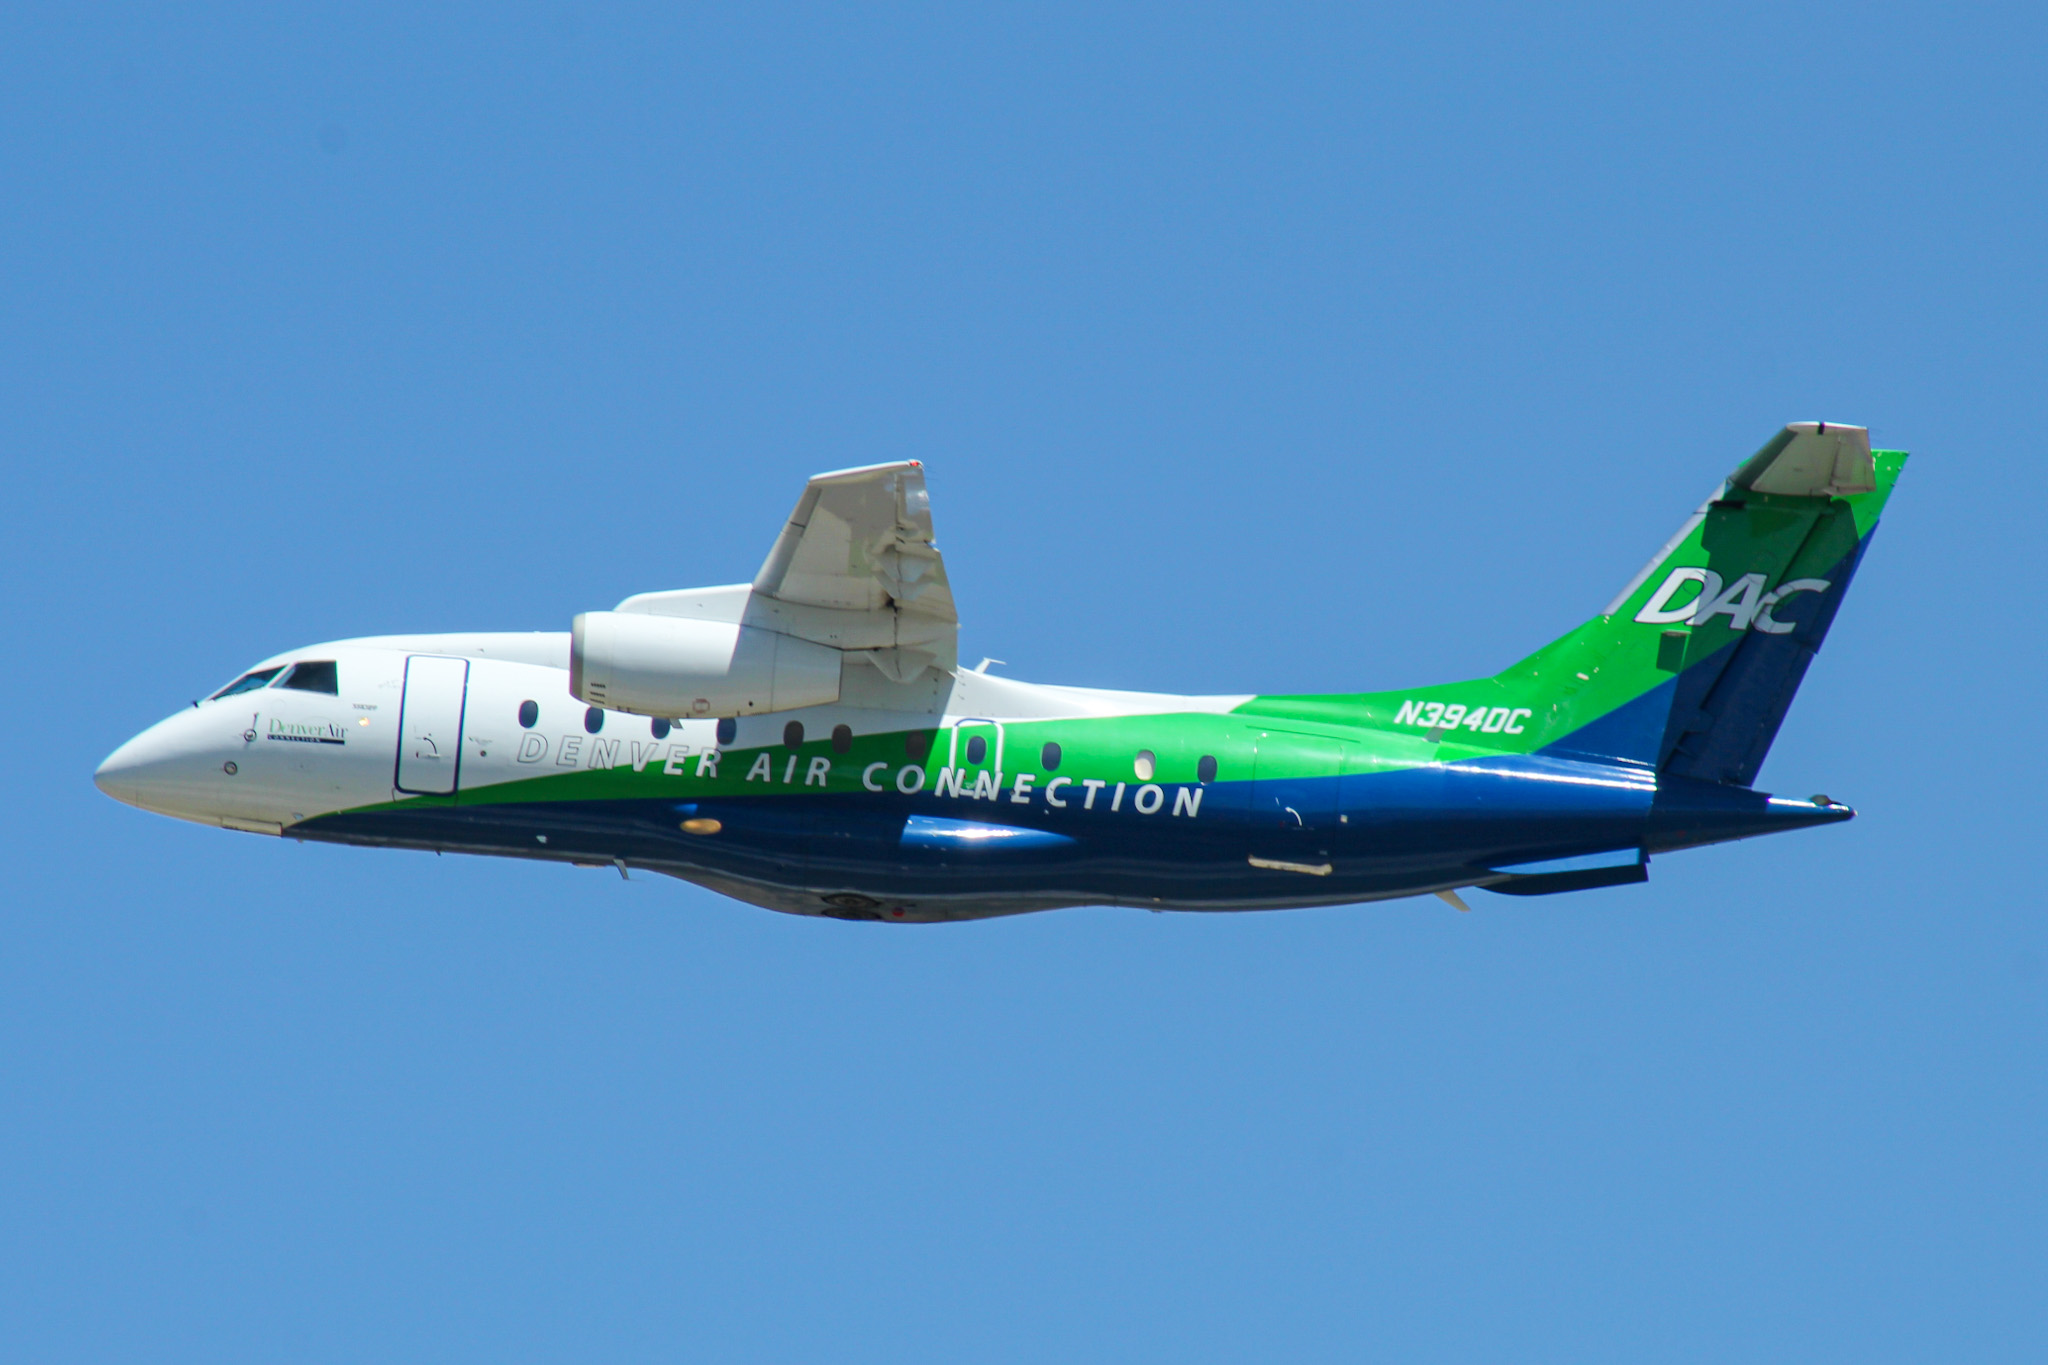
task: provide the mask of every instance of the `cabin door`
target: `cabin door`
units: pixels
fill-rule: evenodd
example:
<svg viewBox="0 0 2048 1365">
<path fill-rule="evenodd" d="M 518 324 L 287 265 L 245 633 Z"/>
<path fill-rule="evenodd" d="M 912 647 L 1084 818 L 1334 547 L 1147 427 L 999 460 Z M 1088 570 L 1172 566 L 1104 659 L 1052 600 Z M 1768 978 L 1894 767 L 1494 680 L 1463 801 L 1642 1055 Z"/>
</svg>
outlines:
<svg viewBox="0 0 2048 1365">
<path fill-rule="evenodd" d="M 978 791 L 984 801 L 998 793 L 1004 780 L 1004 737 L 1002 725 L 992 719 L 964 718 L 956 721 L 951 729 L 949 767 L 956 771 L 961 794 L 972 798 Z"/>
<path fill-rule="evenodd" d="M 399 744 L 394 785 L 401 792 L 450 796 L 457 792 L 469 663 L 464 659 L 435 656 L 412 656 L 407 659 L 399 729 Z"/>
</svg>

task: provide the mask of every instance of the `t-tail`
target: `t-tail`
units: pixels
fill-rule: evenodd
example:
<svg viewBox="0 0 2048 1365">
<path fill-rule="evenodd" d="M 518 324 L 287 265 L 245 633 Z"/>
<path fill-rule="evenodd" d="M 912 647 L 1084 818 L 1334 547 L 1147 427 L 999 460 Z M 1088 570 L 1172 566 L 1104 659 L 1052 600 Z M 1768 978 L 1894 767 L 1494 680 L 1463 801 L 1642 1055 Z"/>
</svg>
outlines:
<svg viewBox="0 0 2048 1365">
<path fill-rule="evenodd" d="M 1745 789 L 1753 782 L 1805 673 L 1829 629 L 1907 457 L 1904 451 L 1871 451 L 1866 428 L 1807 421 L 1787 426 L 1730 475 L 1599 615 L 1491 678 L 1391 692 L 1335 697 L 1261 698 L 1257 710 L 1420 734 L 1448 761 L 1490 751 L 1549 755 L 1652 770 L 1662 790 L 1698 783 Z"/>
<path fill-rule="evenodd" d="M 1747 787 L 1754 781 L 1812 659 L 1826 637 L 1907 457 L 1905 451 L 1871 451 L 1866 428 L 1818 422 L 1788 425 L 1728 478 L 1600 615 L 1497 676 L 1496 686 L 1542 700 L 1528 724 L 1538 750 L 1648 766 L 1664 775 Z"/>
</svg>

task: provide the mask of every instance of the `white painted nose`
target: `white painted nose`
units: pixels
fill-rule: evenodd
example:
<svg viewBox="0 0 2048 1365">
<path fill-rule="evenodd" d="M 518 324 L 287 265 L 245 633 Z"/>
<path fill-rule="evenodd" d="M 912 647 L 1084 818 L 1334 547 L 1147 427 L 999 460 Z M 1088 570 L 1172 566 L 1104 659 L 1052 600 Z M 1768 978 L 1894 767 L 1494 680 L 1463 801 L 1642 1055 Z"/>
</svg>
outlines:
<svg viewBox="0 0 2048 1365">
<path fill-rule="evenodd" d="M 165 814 L 186 815 L 203 812 L 216 801 L 220 762 L 208 718 L 194 709 L 170 717 L 122 744 L 99 765 L 94 774 L 95 785 L 112 798 L 143 809 Z"/>
<path fill-rule="evenodd" d="M 162 798 L 166 786 L 175 784 L 179 768 L 177 747 L 157 726 L 137 735 L 108 755 L 94 772 L 94 783 L 101 791 L 119 801 L 146 809 L 155 809 L 160 802 L 152 802 L 151 797 Z"/>
<path fill-rule="evenodd" d="M 135 766 L 133 755 L 134 741 L 131 740 L 114 751 L 99 765 L 93 776 L 94 783 L 106 795 L 129 804 L 139 804 L 130 776 Z"/>
</svg>

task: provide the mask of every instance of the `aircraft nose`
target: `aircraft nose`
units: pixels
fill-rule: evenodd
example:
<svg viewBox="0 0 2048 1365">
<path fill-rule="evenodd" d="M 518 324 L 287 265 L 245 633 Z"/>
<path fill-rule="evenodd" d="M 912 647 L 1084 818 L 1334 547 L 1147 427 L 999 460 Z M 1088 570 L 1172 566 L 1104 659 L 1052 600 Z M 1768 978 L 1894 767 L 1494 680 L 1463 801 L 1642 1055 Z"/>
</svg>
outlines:
<svg viewBox="0 0 2048 1365">
<path fill-rule="evenodd" d="M 173 756 L 160 733 L 165 726 L 153 726 L 104 757 L 92 774 L 92 785 L 118 800 L 147 810 L 151 805 L 144 797 L 148 787 L 162 786 Z"/>
<path fill-rule="evenodd" d="M 188 712 L 174 716 L 132 738 L 109 754 L 94 771 L 93 782 L 105 794 L 126 804 L 161 813 L 177 813 L 193 805 L 208 765 L 203 736 L 193 724 L 196 713 Z"/>
<path fill-rule="evenodd" d="M 126 779 L 129 768 L 127 755 L 128 745 L 124 744 L 102 761 L 93 774 L 94 785 L 106 795 L 130 804 L 135 804 L 130 795 L 131 789 Z"/>
</svg>

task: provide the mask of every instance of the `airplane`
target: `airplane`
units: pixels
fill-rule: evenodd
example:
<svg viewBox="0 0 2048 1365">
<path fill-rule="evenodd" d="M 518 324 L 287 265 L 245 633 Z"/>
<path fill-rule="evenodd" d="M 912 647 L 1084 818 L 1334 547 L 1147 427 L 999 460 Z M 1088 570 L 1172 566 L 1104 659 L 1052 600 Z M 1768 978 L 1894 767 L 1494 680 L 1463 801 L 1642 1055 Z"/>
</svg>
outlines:
<svg viewBox="0 0 2048 1365">
<path fill-rule="evenodd" d="M 1435 894 L 1462 911 L 1467 888 L 1526 897 L 1645 882 L 1653 854 L 1852 819 L 1845 803 L 1768 795 L 1751 787 L 1802 678 L 1831 625 L 1907 456 L 1870 447 L 1866 428 L 1808 421 L 1786 426 L 1723 482 L 1600 614 L 1492 677 L 1389 691 L 1312 695 L 1173 695 L 1036 684 L 959 666 L 958 621 L 920 461 L 887 463 L 812 477 L 751 583 L 634 595 L 559 632 L 396 635 L 334 641 L 275 655 L 119 747 L 97 768 L 95 784 L 119 801 L 209 826 L 328 843 L 513 857 L 671 875 L 770 910 L 843 919 L 929 924 L 1088 904 L 1217 912 L 1335 905 Z"/>
</svg>

